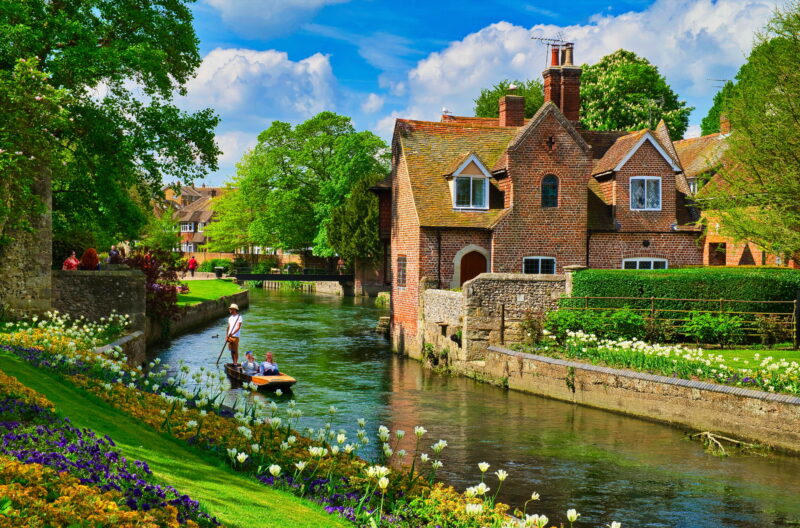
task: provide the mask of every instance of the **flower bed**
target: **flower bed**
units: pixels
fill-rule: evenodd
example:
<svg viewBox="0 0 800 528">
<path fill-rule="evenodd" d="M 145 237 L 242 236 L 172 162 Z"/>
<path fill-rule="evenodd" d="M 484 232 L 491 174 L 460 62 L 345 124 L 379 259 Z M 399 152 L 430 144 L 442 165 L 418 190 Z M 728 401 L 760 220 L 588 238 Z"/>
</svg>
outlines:
<svg viewBox="0 0 800 528">
<path fill-rule="evenodd" d="M 127 527 L 178 527 L 177 511 L 174 507 L 158 508 L 149 511 L 133 510 L 121 504 L 121 493 L 114 491 L 102 491 L 96 487 L 81 484 L 79 479 L 65 472 L 59 473 L 41 464 L 25 463 L 4 455 L 0 455 L 0 524 L 4 527 L 67 526 L 98 527 L 112 526 Z M 192 522 L 187 522 L 184 526 L 197 526 Z"/>
<path fill-rule="evenodd" d="M 508 475 L 504 470 L 488 473 L 488 464 L 480 464 L 480 483 L 462 492 L 436 481 L 436 473 L 443 466 L 438 457 L 448 444 L 442 439 L 430 445 L 424 427 L 416 427 L 411 437 L 414 447 L 408 452 L 399 447 L 406 433 L 379 426 L 376 434 L 368 434 L 364 420 L 353 421 L 354 434 L 339 426 L 335 408 L 330 409 L 329 418 L 322 428 L 298 432 L 301 411 L 292 400 L 281 410 L 274 401 L 266 405 L 258 401 L 236 404 L 231 408 L 222 407 L 221 374 L 205 370 L 193 375 L 193 388 L 189 389 L 188 367 L 181 366 L 173 378 L 166 367 L 153 361 L 148 372 L 131 369 L 117 360 L 114 351 L 106 357 L 63 346 L 55 353 L 33 346 L 29 336 L 10 336 L 3 348 L 38 367 L 59 372 L 80 388 L 95 395 L 139 421 L 223 458 L 235 469 L 253 475 L 265 485 L 289 491 L 325 505 L 326 510 L 350 520 L 358 525 L 408 527 L 450 526 L 456 528 L 483 527 L 547 526 L 546 517 L 530 516 L 518 521 L 507 516 L 508 506 L 496 502 L 497 495 Z M 378 459 L 369 462 L 358 455 L 373 440 L 382 445 Z"/>
<path fill-rule="evenodd" d="M 536 349 L 536 353 L 557 357 L 564 357 L 589 361 L 613 367 L 620 367 L 686 379 L 699 379 L 722 384 L 790 394 L 800 395 L 800 366 L 796 361 L 775 360 L 771 357 L 764 358 L 752 368 L 738 368 L 727 365 L 725 357 L 699 348 L 693 349 L 677 345 L 667 345 L 649 344 L 638 340 L 604 339 L 578 331 L 568 333 L 564 348 L 552 348 Z"/>
<path fill-rule="evenodd" d="M 220 524 L 199 509 L 199 504 L 171 487 L 156 484 L 146 463 L 138 461 L 129 462 L 113 449 L 114 443 L 109 437 L 99 438 L 91 431 L 74 427 L 69 420 L 60 418 L 53 413 L 51 403 L 45 398 L 28 389 L 23 390 L 15 378 L 2 374 L 0 389 L 0 428 L 3 432 L 0 455 L 15 458 L 23 463 L 41 465 L 69 475 L 74 479 L 58 478 L 59 482 L 74 482 L 97 489 L 91 495 L 93 502 L 84 504 L 87 508 L 93 505 L 109 515 L 123 511 L 140 511 L 162 510 L 153 517 L 169 520 L 157 525 L 162 526 L 185 524 L 191 526 L 214 526 Z M 107 492 L 115 492 L 102 499 L 97 498 Z M 104 504 L 110 502 L 123 509 Z M 20 398 L 15 395 L 24 393 Z"/>
</svg>

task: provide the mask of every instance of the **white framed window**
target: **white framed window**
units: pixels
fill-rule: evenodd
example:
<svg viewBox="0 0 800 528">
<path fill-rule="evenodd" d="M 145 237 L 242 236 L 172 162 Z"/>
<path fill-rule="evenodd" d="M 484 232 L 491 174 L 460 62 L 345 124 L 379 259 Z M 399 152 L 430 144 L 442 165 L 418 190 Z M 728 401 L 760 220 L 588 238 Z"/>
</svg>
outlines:
<svg viewBox="0 0 800 528">
<path fill-rule="evenodd" d="M 650 176 L 639 176 L 630 178 L 630 210 L 657 211 L 661 211 L 661 178 Z"/>
<path fill-rule="evenodd" d="M 688 182 L 689 189 L 692 194 L 696 194 L 698 190 L 698 182 L 697 178 L 687 178 L 687 184 Z"/>
<path fill-rule="evenodd" d="M 185 222 L 181 223 L 181 232 L 194 232 L 194 223 L 192 222 Z"/>
<path fill-rule="evenodd" d="M 181 250 L 184 252 L 193 252 L 195 251 L 195 247 L 193 243 L 183 243 L 181 246 Z"/>
<path fill-rule="evenodd" d="M 523 257 L 523 274 L 556 274 L 556 259 L 552 257 Z"/>
<path fill-rule="evenodd" d="M 631 258 L 623 259 L 622 264 L 622 269 L 639 270 L 664 269 L 668 269 L 668 263 L 667 259 L 646 257 L 639 257 L 637 258 Z"/>
<path fill-rule="evenodd" d="M 481 176 L 474 177 L 470 176 L 459 176 L 455 178 L 454 187 L 454 208 L 459 209 L 488 209 L 488 178 Z"/>
<path fill-rule="evenodd" d="M 198 233 L 202 233 L 204 229 L 205 225 L 206 224 L 202 222 L 198 222 L 197 227 L 197 231 Z"/>
</svg>

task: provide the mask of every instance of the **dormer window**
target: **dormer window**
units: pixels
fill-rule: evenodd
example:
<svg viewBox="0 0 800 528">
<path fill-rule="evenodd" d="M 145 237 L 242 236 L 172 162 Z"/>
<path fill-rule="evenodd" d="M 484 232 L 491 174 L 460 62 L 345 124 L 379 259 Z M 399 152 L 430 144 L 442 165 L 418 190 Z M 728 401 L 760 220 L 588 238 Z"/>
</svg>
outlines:
<svg viewBox="0 0 800 528">
<path fill-rule="evenodd" d="M 484 177 L 464 176 L 455 177 L 455 207 L 460 209 L 464 208 L 485 209 L 488 207 L 488 178 Z"/>
<path fill-rule="evenodd" d="M 446 176 L 450 182 L 450 187 L 454 208 L 459 210 L 470 209 L 485 210 L 489 208 L 489 178 L 492 176 L 478 157 L 474 154 L 469 154 L 460 160 L 458 168 Z"/>
</svg>

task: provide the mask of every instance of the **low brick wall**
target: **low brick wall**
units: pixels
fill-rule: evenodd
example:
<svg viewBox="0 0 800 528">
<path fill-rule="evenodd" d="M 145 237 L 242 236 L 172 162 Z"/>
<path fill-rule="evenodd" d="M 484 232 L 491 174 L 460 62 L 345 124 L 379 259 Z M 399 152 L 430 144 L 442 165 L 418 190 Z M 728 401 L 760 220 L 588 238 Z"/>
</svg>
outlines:
<svg viewBox="0 0 800 528">
<path fill-rule="evenodd" d="M 67 271 L 57 270 L 52 272 L 53 298 L 53 308 L 74 317 L 84 316 L 88 320 L 97 321 L 114 311 L 131 317 L 131 331 L 145 331 L 146 320 L 145 277 L 140 270 Z"/>
<path fill-rule="evenodd" d="M 180 318 L 176 321 L 172 321 L 166 337 L 170 338 L 179 336 L 197 327 L 225 316 L 229 313 L 228 308 L 231 303 L 236 303 L 242 310 L 249 305 L 249 292 L 245 290 L 235 294 L 222 297 L 218 299 L 205 301 L 195 305 L 182 308 Z M 146 341 L 148 346 L 156 343 L 164 339 L 162 327 L 158 322 L 148 319 L 146 334 Z"/>
<path fill-rule="evenodd" d="M 459 366 L 463 373 L 472 375 L 477 374 L 499 383 L 506 383 L 512 389 L 690 428 L 699 431 L 712 431 L 771 446 L 783 450 L 800 453 L 800 398 L 708 383 L 652 375 L 633 371 L 610 368 L 517 352 L 491 345 L 486 354 L 485 362 Z"/>
</svg>

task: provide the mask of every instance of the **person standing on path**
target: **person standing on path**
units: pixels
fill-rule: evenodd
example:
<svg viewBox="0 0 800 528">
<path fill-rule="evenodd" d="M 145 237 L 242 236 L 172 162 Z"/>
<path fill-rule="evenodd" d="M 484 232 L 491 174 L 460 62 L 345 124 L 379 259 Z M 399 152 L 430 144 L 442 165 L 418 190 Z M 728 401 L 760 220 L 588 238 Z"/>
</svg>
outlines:
<svg viewBox="0 0 800 528">
<path fill-rule="evenodd" d="M 233 364 L 238 366 L 238 352 L 240 332 L 242 323 L 242 319 L 238 305 L 234 303 L 230 305 L 229 310 L 230 314 L 227 327 L 226 337 Z"/>
<path fill-rule="evenodd" d="M 118 251 L 116 246 L 112 245 L 109 251 L 108 256 L 108 263 L 116 265 L 122 263 L 122 258 L 119 251 Z"/>
<path fill-rule="evenodd" d="M 195 273 L 195 271 L 198 267 L 198 263 L 194 256 L 195 255 L 192 255 L 189 260 L 187 264 L 187 268 L 189 271 L 192 277 L 194 277 Z"/>
</svg>

